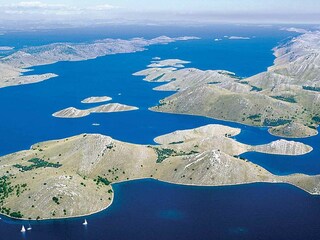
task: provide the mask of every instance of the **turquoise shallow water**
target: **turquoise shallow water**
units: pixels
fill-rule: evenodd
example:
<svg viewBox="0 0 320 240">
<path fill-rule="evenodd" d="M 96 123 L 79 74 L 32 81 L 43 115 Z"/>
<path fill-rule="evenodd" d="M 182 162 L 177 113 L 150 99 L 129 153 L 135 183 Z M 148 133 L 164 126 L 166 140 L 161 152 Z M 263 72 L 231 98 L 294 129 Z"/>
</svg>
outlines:
<svg viewBox="0 0 320 240">
<path fill-rule="evenodd" d="M 160 99 L 169 96 L 172 92 L 160 92 L 151 90 L 158 84 L 144 82 L 141 77 L 135 77 L 131 74 L 142 69 L 156 56 L 163 58 L 178 58 L 193 62 L 187 66 L 203 69 L 219 69 L 230 70 L 242 77 L 250 76 L 265 70 L 273 61 L 271 49 L 281 41 L 294 34 L 266 28 L 217 26 L 192 29 L 186 28 L 176 29 L 166 28 L 137 30 L 141 36 L 153 37 L 165 34 L 172 36 L 192 35 L 201 36 L 201 40 L 174 43 L 167 45 L 150 47 L 148 51 L 138 53 L 109 56 L 82 62 L 64 62 L 35 68 L 34 73 L 55 72 L 59 77 L 36 84 L 0 89 L 1 122 L 0 127 L 0 155 L 28 148 L 36 142 L 67 137 L 82 133 L 99 133 L 111 136 L 116 139 L 134 143 L 151 144 L 156 136 L 180 129 L 194 128 L 207 124 L 218 123 L 241 128 L 243 132 L 235 138 L 242 142 L 256 145 L 279 139 L 267 133 L 267 128 L 257 128 L 201 117 L 159 113 L 148 111 L 148 107 L 156 105 Z M 311 196 L 293 187 L 286 185 L 255 184 L 222 188 L 190 188 L 147 180 L 115 185 L 116 198 L 112 207 L 89 218 L 90 225 L 85 230 L 81 224 L 82 219 L 35 223 L 34 229 L 24 237 L 30 239 L 56 239 L 144 239 L 206 239 L 210 238 L 227 239 L 270 239 L 271 233 L 279 239 L 302 239 L 298 236 L 307 236 L 312 239 L 319 235 L 317 215 L 319 208 L 319 198 Z M 320 174 L 319 155 L 319 136 L 302 140 L 314 147 L 315 151 L 307 155 L 299 157 L 287 157 L 272 155 L 248 153 L 243 156 L 277 174 L 300 172 L 311 174 Z M 96 95 L 110 95 L 114 101 L 139 107 L 139 111 L 104 114 L 95 114 L 79 119 L 58 119 L 51 116 L 55 111 L 71 106 L 82 108 L 90 106 L 79 103 L 82 99 Z M 18 48 L 27 45 L 38 45 L 62 40 L 61 34 L 49 31 L 34 33 L 11 33 L 0 38 L 1 45 L 13 45 Z M 119 29 L 100 30 L 96 29 L 86 29 L 75 35 L 73 30 L 63 32 L 65 41 L 86 41 L 107 37 L 120 37 L 127 38 L 135 36 L 133 30 Z M 8 224 L 0 221 L 0 236 L 11 236 L 7 239 L 21 239 L 19 222 L 10 220 Z M 225 35 L 256 36 L 249 40 L 226 40 L 214 43 L 213 38 L 221 38 Z M 101 126 L 92 126 L 97 122 Z M 304 229 L 296 227 L 303 225 Z"/>
</svg>

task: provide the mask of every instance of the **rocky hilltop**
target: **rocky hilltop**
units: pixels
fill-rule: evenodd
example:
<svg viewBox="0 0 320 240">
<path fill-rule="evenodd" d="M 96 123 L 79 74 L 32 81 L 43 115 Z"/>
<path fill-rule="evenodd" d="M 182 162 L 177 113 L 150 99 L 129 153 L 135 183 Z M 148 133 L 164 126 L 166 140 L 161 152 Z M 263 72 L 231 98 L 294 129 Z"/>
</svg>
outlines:
<svg viewBox="0 0 320 240">
<path fill-rule="evenodd" d="M 320 87 L 319 82 L 320 70 L 320 32 L 315 32 L 308 32 L 274 49 L 276 59 L 274 65 L 267 71 L 246 79 L 242 79 L 227 71 L 210 70 L 204 71 L 192 68 L 180 68 L 164 66 L 160 64 L 151 65 L 146 69 L 135 73 L 136 76 L 144 76 L 144 80 L 152 82 L 164 82 L 165 84 L 155 88 L 155 90 L 170 91 L 178 92 L 160 101 L 159 105 L 152 108 L 153 111 L 198 115 L 242 123 L 255 126 L 269 126 L 271 134 L 287 137 L 309 137 L 317 134 L 317 128 L 320 121 Z"/>
<path fill-rule="evenodd" d="M 89 97 L 85 99 L 82 100 L 81 103 L 98 103 L 110 101 L 112 100 L 112 98 L 107 96 L 97 96 L 93 97 Z"/>
<path fill-rule="evenodd" d="M 80 216 L 94 213 L 106 208 L 111 204 L 114 194 L 112 188 L 113 183 L 136 179 L 151 178 L 180 184 L 206 186 L 216 186 L 258 182 L 277 182 L 293 184 L 312 194 L 320 194 L 320 180 L 318 176 L 311 177 L 304 175 L 276 176 L 257 165 L 237 156 L 245 151 L 251 151 L 254 147 L 240 143 L 230 137 L 240 134 L 240 129 L 217 125 L 208 125 L 200 128 L 173 132 L 156 138 L 155 140 L 160 145 L 143 145 L 131 144 L 115 140 L 107 136 L 96 134 L 84 134 L 68 138 L 35 144 L 29 150 L 23 151 L 0 157 L 0 213 L 16 218 L 31 219 L 48 219 Z M 307 151 L 311 148 L 302 144 L 284 141 L 273 143 L 268 147 L 256 148 L 276 154 L 289 153 L 279 151 L 279 148 L 291 149 L 292 154 L 300 154 L 303 150 Z"/>
<path fill-rule="evenodd" d="M 261 145 L 253 147 L 252 150 L 258 152 L 274 154 L 285 155 L 302 155 L 312 151 L 313 149 L 309 146 L 299 142 L 282 140 L 279 140 L 272 142 L 269 144 Z"/>
</svg>

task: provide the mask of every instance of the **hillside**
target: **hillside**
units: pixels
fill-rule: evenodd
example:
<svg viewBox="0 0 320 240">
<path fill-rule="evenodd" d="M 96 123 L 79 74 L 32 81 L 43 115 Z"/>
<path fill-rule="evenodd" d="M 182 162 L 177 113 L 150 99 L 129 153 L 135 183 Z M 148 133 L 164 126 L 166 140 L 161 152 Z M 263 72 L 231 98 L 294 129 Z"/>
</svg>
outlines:
<svg viewBox="0 0 320 240">
<path fill-rule="evenodd" d="M 131 144 L 115 140 L 107 136 L 96 134 L 84 134 L 68 138 L 40 143 L 33 145 L 31 149 L 0 157 L 0 209 L 1 213 L 15 218 L 34 219 L 62 218 L 86 215 L 102 210 L 111 204 L 114 196 L 111 184 L 135 179 L 150 178 L 186 185 L 213 186 L 229 185 L 256 182 L 284 182 L 293 184 L 312 194 L 320 194 L 319 187 L 319 177 L 311 177 L 303 175 L 277 176 L 272 174 L 259 166 L 237 156 L 247 151 L 259 150 L 277 154 L 303 154 L 309 152 L 312 148 L 301 143 L 283 141 L 271 143 L 265 146 L 255 147 L 243 144 L 231 138 L 240 133 L 241 130 L 220 125 L 208 125 L 195 129 L 179 131 L 160 136 L 154 140 L 160 144 L 152 146 Z M 280 147 L 288 151 L 279 151 Z"/>
<path fill-rule="evenodd" d="M 164 82 L 165 84 L 155 88 L 155 90 L 170 91 L 178 92 L 160 101 L 159 105 L 151 109 L 155 111 L 186 114 L 197 115 L 237 122 L 254 126 L 270 126 L 270 133 L 275 135 L 294 138 L 308 137 L 318 134 L 316 129 L 320 121 L 320 89 L 318 85 L 320 64 L 320 48 L 319 44 L 320 32 L 310 32 L 293 39 L 288 43 L 274 49 L 276 58 L 274 65 L 267 71 L 246 79 L 237 78 L 233 73 L 219 70 L 210 70 L 204 71 L 193 68 L 173 68 L 159 64 L 153 67 L 135 73 L 136 76 L 144 76 L 145 81 L 156 82 Z"/>
</svg>

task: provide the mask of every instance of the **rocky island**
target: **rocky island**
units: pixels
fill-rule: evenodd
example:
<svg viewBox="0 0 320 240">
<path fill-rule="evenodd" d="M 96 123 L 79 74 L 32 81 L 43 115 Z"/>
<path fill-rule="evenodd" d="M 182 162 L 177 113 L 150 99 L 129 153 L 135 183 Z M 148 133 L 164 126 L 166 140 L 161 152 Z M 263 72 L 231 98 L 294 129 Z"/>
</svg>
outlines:
<svg viewBox="0 0 320 240">
<path fill-rule="evenodd" d="M 79 118 L 87 116 L 91 114 L 92 113 L 105 113 L 118 112 L 129 111 L 138 110 L 138 108 L 136 107 L 126 105 L 117 103 L 108 103 L 110 104 L 106 104 L 99 106 L 87 109 L 82 110 L 72 107 L 67 108 L 59 111 L 52 114 L 52 116 L 60 118 Z"/>
<path fill-rule="evenodd" d="M 130 180 L 150 178 L 178 184 L 202 186 L 219 186 L 261 182 L 291 184 L 311 194 L 320 195 L 320 176 L 311 176 L 303 174 L 293 174 L 285 176 L 276 175 L 242 157 L 241 154 L 252 151 L 271 154 L 286 155 L 303 155 L 312 151 L 312 147 L 296 141 L 279 140 L 263 145 L 253 146 L 241 143 L 234 138 L 240 133 L 240 129 L 219 125 L 208 125 L 199 128 L 175 131 L 155 138 L 156 145 L 141 145 L 122 142 L 100 134 L 83 134 L 63 139 L 34 144 L 30 149 L 0 157 L 0 212 L 10 217 L 24 219 L 50 219 L 83 216 L 103 210 L 111 204 L 114 196 L 112 184 Z M 204 70 L 184 67 L 190 62 L 177 59 L 154 59 L 147 69 L 135 73 L 136 76 L 143 76 L 146 81 L 164 83 L 154 90 L 169 91 L 177 91 L 173 95 L 161 100 L 159 105 L 151 109 L 157 111 L 198 115 L 238 122 L 255 126 L 269 126 L 272 134 L 289 137 L 304 137 L 317 134 L 316 128 L 320 122 L 319 109 L 318 73 L 320 32 L 308 32 L 275 49 L 276 59 L 274 66 L 269 68 L 267 72 L 245 79 L 237 77 L 234 73 L 222 70 Z M 134 39 L 129 41 L 119 40 L 119 45 L 111 50 L 109 45 L 112 40 L 97 41 L 91 45 L 81 45 L 56 44 L 23 51 L 2 59 L 0 63 L 7 73 L 14 74 L 24 68 L 63 60 L 75 61 L 93 58 L 105 54 L 115 54 L 116 52 L 139 51 L 152 44 L 167 43 L 173 40 L 163 37 L 154 40 Z M 138 108 L 116 103 L 110 103 L 83 110 L 72 107 L 56 112 L 53 116 L 71 118 L 87 116 L 91 113 L 133 110 Z M 105 96 L 85 98 L 83 104 L 102 102 L 112 100 Z M 177 38 L 176 40 L 185 40 L 189 38 Z"/>
<path fill-rule="evenodd" d="M 144 76 L 146 81 L 155 82 L 163 82 L 167 84 L 156 87 L 155 90 L 178 92 L 160 101 L 159 105 L 151 109 L 155 111 L 205 116 L 217 119 L 232 121 L 254 126 L 265 126 L 270 127 L 270 133 L 279 136 L 294 138 L 309 137 L 317 134 L 317 128 L 320 122 L 320 84 L 319 80 L 320 50 L 320 31 L 306 33 L 293 39 L 288 43 L 273 49 L 276 59 L 273 66 L 267 71 L 246 79 L 242 79 L 227 71 L 215 70 L 209 70 L 205 71 L 193 68 L 174 68 L 171 63 L 168 67 L 160 64 L 150 65 L 148 69 L 137 72 L 135 76 Z"/>
<path fill-rule="evenodd" d="M 284 141 L 277 141 L 264 146 L 250 146 L 236 141 L 232 137 L 240 133 L 240 129 L 233 128 L 220 125 L 208 125 L 199 128 L 173 132 L 156 138 L 155 141 L 160 145 L 140 145 L 127 143 L 115 140 L 110 137 L 97 134 L 83 134 L 69 138 L 34 144 L 31 149 L 0 157 L 0 208 L 1 213 L 14 218 L 31 219 L 48 219 L 72 217 L 87 215 L 103 210 L 111 204 L 114 196 L 112 184 L 136 179 L 151 178 L 179 184 L 203 186 L 217 186 L 259 182 L 282 183 L 292 184 L 312 194 L 320 194 L 320 177 L 297 174 L 285 176 L 274 175 L 259 166 L 238 156 L 247 151 L 262 151 L 277 154 L 303 154 L 309 152 L 312 148 L 301 143 Z"/>
<path fill-rule="evenodd" d="M 85 99 L 80 102 L 82 103 L 98 103 L 110 101 L 112 100 L 112 98 L 107 96 L 101 96 L 97 97 L 90 97 Z"/>
<path fill-rule="evenodd" d="M 56 43 L 39 46 L 28 47 L 18 50 L 7 56 L 0 58 L 0 88 L 3 87 L 34 83 L 46 80 L 58 75 L 51 73 L 39 75 L 30 75 L 24 76 L 23 73 L 27 71 L 26 68 L 51 64 L 62 61 L 80 61 L 92 59 L 99 57 L 113 54 L 132 53 L 145 50 L 149 46 L 159 44 L 166 44 L 178 41 L 183 41 L 197 39 L 197 37 L 182 37 L 172 38 L 163 36 L 148 40 L 141 38 L 135 38 L 127 40 L 115 39 L 108 39 L 98 40 L 91 43 Z"/>
</svg>

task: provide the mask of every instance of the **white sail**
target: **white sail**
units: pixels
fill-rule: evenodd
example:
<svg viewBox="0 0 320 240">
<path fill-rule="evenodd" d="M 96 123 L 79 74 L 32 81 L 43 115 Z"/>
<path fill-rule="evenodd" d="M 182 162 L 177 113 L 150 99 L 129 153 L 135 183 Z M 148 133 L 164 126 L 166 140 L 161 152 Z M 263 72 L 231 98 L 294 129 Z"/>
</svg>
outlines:
<svg viewBox="0 0 320 240">
<path fill-rule="evenodd" d="M 26 230 L 24 226 L 25 225 L 22 225 L 21 232 L 26 232 Z"/>
<path fill-rule="evenodd" d="M 86 218 L 83 223 L 83 225 L 87 225 L 88 224 Z"/>
</svg>

